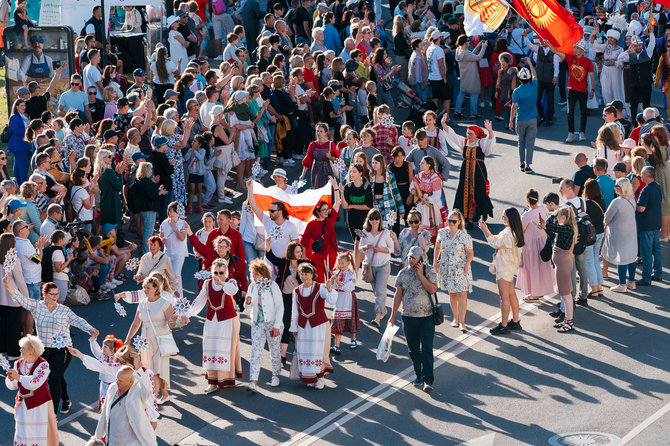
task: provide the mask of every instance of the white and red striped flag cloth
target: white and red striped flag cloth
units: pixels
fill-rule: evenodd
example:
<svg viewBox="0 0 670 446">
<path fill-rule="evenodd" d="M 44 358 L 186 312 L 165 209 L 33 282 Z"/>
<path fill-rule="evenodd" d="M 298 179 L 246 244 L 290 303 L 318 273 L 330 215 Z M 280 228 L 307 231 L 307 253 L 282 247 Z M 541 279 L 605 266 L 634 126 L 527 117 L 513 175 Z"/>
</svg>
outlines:
<svg viewBox="0 0 670 446">
<path fill-rule="evenodd" d="M 288 193 L 275 186 L 267 187 L 258 182 L 253 182 L 254 197 L 258 206 L 263 212 L 267 214 L 271 203 L 275 201 L 280 201 L 285 205 L 289 215 L 289 220 L 296 224 L 299 234 L 302 235 L 307 224 L 313 218 L 313 210 L 319 201 L 325 201 L 330 206 L 332 206 L 332 187 L 329 183 L 319 189 L 309 189 L 301 193 L 295 194 Z M 256 217 L 257 227 L 259 223 Z"/>
</svg>

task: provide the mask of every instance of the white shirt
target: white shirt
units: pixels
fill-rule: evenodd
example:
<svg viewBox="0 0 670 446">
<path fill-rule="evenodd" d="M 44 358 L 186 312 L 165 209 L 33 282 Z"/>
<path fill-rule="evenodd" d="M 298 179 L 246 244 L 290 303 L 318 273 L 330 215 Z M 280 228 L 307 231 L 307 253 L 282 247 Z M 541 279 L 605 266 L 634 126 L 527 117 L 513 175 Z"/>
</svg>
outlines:
<svg viewBox="0 0 670 446">
<path fill-rule="evenodd" d="M 126 407 L 126 396 L 111 408 L 109 421 L 108 444 L 113 445 L 141 446 L 141 444 L 137 438 L 130 424 Z M 113 398 L 112 402 L 121 396 L 117 393 Z"/>
<path fill-rule="evenodd" d="M 57 272 L 55 266 L 55 262 L 59 262 L 64 263 L 65 261 L 65 257 L 62 250 L 57 249 L 53 252 L 52 257 L 53 278 L 56 280 L 61 280 L 65 281 L 69 280 L 67 273 L 67 268 L 61 272 Z"/>
<path fill-rule="evenodd" d="M 428 79 L 434 81 L 442 81 L 443 77 L 439 69 L 439 61 L 445 58 L 444 50 L 439 46 L 433 43 L 427 49 L 426 55 L 428 60 L 428 66 L 429 70 Z"/>
<path fill-rule="evenodd" d="M 212 120 L 210 115 L 210 111 L 217 105 L 215 102 L 211 102 L 207 101 L 201 105 L 199 112 L 201 121 L 206 128 L 209 130 L 212 124 Z"/>
<path fill-rule="evenodd" d="M 41 264 L 31 261 L 30 257 L 36 254 L 36 250 L 32 243 L 28 239 L 16 237 L 16 246 L 17 256 L 21 264 L 25 280 L 27 284 L 41 283 Z"/>
<path fill-rule="evenodd" d="M 180 241 L 177 237 L 176 233 L 170 225 L 167 219 L 162 222 L 160 229 L 166 240 L 165 245 L 165 252 L 168 256 L 173 255 L 181 255 L 185 257 L 188 255 L 187 237 Z M 183 232 L 186 224 L 183 220 L 177 220 L 176 228 Z"/>
<path fill-rule="evenodd" d="M 96 97 L 102 100 L 102 92 L 95 82 L 102 81 L 102 76 L 100 72 L 97 67 L 92 65 L 93 64 L 88 64 L 84 69 L 82 75 L 84 83 L 84 87 L 85 91 L 88 91 L 88 87 L 95 86 L 97 92 Z"/>
<path fill-rule="evenodd" d="M 271 238 L 271 249 L 274 255 L 281 258 L 285 258 L 286 254 L 286 248 L 291 241 L 299 239 L 299 235 L 296 225 L 286 219 L 280 226 L 273 222 L 267 215 L 263 215 L 263 225 L 266 232 L 266 236 Z"/>
<path fill-rule="evenodd" d="M 174 61 L 167 59 L 165 65 L 169 76 L 167 84 L 175 84 L 175 79 L 173 74 L 179 68 Z M 156 67 L 156 62 L 157 61 L 153 60 L 150 65 L 150 69 L 153 74 L 153 80 L 154 84 L 163 84 L 158 77 Z"/>
<path fill-rule="evenodd" d="M 380 248 L 384 248 L 388 249 L 389 253 L 383 253 L 379 252 L 375 253 L 372 249 L 365 250 L 365 263 L 372 263 L 372 267 L 377 267 L 382 266 L 390 262 L 391 258 L 391 254 L 395 249 L 394 242 L 388 230 L 383 230 L 383 234 L 378 234 L 374 236 L 370 233 L 366 231 L 363 231 L 364 235 L 359 242 L 359 246 L 370 245 L 374 247 L 376 245 L 378 249 Z M 372 257 L 374 253 L 374 260 Z"/>
<path fill-rule="evenodd" d="M 296 86 L 295 93 L 297 99 L 298 97 L 298 99 L 306 94 L 306 92 L 298 83 Z M 307 103 L 302 103 L 302 101 L 298 101 L 298 109 L 301 111 L 306 111 L 308 107 Z"/>
<path fill-rule="evenodd" d="M 88 209 L 83 205 L 83 201 L 89 198 L 91 196 L 86 189 L 77 185 L 72 188 L 71 196 L 72 206 L 75 212 L 78 212 L 78 219 L 82 221 L 89 221 L 93 219 L 93 207 Z"/>
</svg>

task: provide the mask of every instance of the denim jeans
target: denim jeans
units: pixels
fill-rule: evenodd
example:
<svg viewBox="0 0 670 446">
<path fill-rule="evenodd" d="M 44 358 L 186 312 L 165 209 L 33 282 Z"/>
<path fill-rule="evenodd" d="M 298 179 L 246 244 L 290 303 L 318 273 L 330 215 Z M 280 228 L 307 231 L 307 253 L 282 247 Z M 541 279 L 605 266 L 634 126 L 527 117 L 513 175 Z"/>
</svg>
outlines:
<svg viewBox="0 0 670 446">
<path fill-rule="evenodd" d="M 433 369 L 434 358 L 433 355 L 433 343 L 435 331 L 435 326 L 431 315 L 426 317 L 410 317 L 402 316 L 403 326 L 410 357 L 413 362 L 416 378 L 432 386 L 434 380 Z"/>
<path fill-rule="evenodd" d="M 633 262 L 627 265 L 618 265 L 617 267 L 619 278 L 619 284 L 622 285 L 626 284 L 627 280 L 633 282 L 635 281 L 636 263 L 637 262 Z M 626 272 L 628 272 L 628 279 L 626 276 Z"/>
<path fill-rule="evenodd" d="M 148 240 L 153 234 L 156 220 L 157 212 L 155 211 L 141 211 L 140 216 L 143 230 L 142 235 L 142 250 L 143 254 L 149 253 L 148 244 Z"/>
<path fill-rule="evenodd" d="M 586 247 L 585 253 L 585 259 L 586 267 L 591 287 L 597 286 L 603 284 L 602 269 L 599 260 L 600 247 L 603 239 L 604 233 L 596 235 L 596 242 L 592 245 Z"/>
<path fill-rule="evenodd" d="M 243 245 L 247 266 L 254 260 L 258 258 L 264 258 L 264 252 L 256 249 L 254 243 L 243 241 Z M 249 268 L 247 268 L 247 277 L 250 273 Z"/>
<path fill-rule="evenodd" d="M 41 292 L 40 283 L 38 282 L 36 283 L 26 283 L 29 295 L 28 297 L 35 300 L 41 300 Z"/>
<path fill-rule="evenodd" d="M 422 87 L 420 83 L 416 83 L 418 84 L 411 85 L 411 87 L 414 91 L 419 99 L 423 102 L 425 103 L 427 99 L 428 94 L 430 90 L 430 86 L 428 85 L 425 89 L 423 88 Z"/>
<path fill-rule="evenodd" d="M 470 94 L 470 115 L 477 115 L 477 111 L 479 95 L 477 94 Z M 455 112 L 461 113 L 463 104 L 465 97 L 466 93 L 460 90 L 457 97 L 455 107 Z"/>
<path fill-rule="evenodd" d="M 198 203 L 203 206 L 209 203 L 217 189 L 217 185 L 213 174 L 211 170 L 208 170 L 204 176 L 204 187 L 205 189 L 203 195 L 203 199 L 202 203 Z"/>
<path fill-rule="evenodd" d="M 660 242 L 660 229 L 655 230 L 638 232 L 640 253 L 642 260 L 642 280 L 651 281 L 652 273 L 652 267 L 653 269 L 653 276 L 658 278 L 662 277 L 662 254 Z M 653 257 L 653 265 L 652 262 L 652 255 Z"/>
</svg>

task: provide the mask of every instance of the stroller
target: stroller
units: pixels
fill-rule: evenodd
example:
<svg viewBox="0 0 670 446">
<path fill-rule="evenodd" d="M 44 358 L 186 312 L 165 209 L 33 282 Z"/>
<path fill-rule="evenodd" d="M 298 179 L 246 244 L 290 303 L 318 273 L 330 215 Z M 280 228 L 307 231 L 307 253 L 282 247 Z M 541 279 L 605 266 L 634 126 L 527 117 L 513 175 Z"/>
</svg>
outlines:
<svg viewBox="0 0 670 446">
<path fill-rule="evenodd" d="M 427 111 L 433 105 L 431 101 L 422 102 L 420 98 L 416 94 L 407 84 L 394 78 L 393 85 L 398 93 L 398 103 L 402 108 L 403 104 L 409 108 L 409 114 L 407 119 L 415 122 L 418 128 L 423 126 L 423 113 Z"/>
</svg>

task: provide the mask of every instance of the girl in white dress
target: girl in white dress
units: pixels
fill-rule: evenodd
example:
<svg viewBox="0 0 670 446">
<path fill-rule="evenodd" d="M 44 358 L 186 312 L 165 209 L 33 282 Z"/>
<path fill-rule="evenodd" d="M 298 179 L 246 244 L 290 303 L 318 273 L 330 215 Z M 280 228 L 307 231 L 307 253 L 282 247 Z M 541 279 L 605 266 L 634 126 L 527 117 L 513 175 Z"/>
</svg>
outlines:
<svg viewBox="0 0 670 446">
<path fill-rule="evenodd" d="M 188 47 L 188 43 L 177 29 L 179 25 L 179 19 L 175 16 L 170 16 L 167 20 L 167 26 L 169 30 L 168 41 L 170 52 L 170 59 L 176 62 L 179 68 L 180 73 L 182 73 L 186 70 L 189 60 L 186 48 Z"/>
<path fill-rule="evenodd" d="M 179 203 L 175 201 L 169 204 L 167 210 L 169 217 L 160 224 L 160 235 L 165 241 L 165 254 L 170 258 L 174 274 L 177 280 L 177 289 L 173 291 L 180 296 L 183 296 L 182 281 L 181 272 L 185 259 L 188 255 L 188 250 L 186 222 L 179 218 Z"/>
</svg>

